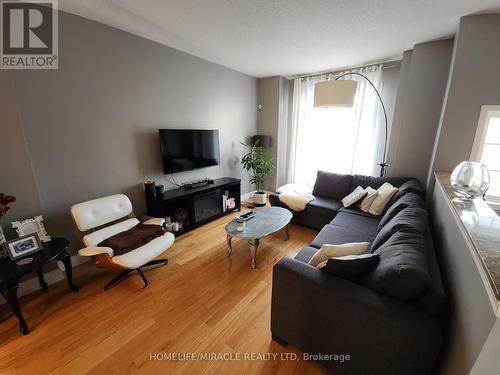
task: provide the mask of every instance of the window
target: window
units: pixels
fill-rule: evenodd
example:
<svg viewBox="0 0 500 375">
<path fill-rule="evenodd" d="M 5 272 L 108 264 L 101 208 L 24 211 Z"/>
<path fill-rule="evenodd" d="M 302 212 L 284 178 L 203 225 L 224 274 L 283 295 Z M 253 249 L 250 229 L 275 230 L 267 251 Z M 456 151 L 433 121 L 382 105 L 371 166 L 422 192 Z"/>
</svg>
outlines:
<svg viewBox="0 0 500 375">
<path fill-rule="evenodd" d="M 478 126 L 471 155 L 471 160 L 481 162 L 488 168 L 490 175 L 490 187 L 486 193 L 486 199 L 495 202 L 500 202 L 500 106 L 492 106 L 488 105 L 482 107 Z"/>
<path fill-rule="evenodd" d="M 346 174 L 354 174 L 377 175 L 379 171 L 378 164 L 382 159 L 385 131 L 383 127 L 382 114 L 376 92 L 365 80 L 352 76 L 358 83 L 357 91 L 353 107 L 314 108 L 314 85 L 327 77 L 323 77 L 297 78 L 294 82 L 294 91 L 293 112 L 290 130 L 290 155 L 288 161 L 288 169 L 287 182 L 315 185 L 317 170 Z M 382 87 L 382 66 L 371 66 L 356 71 L 368 77 L 380 91 Z"/>
</svg>

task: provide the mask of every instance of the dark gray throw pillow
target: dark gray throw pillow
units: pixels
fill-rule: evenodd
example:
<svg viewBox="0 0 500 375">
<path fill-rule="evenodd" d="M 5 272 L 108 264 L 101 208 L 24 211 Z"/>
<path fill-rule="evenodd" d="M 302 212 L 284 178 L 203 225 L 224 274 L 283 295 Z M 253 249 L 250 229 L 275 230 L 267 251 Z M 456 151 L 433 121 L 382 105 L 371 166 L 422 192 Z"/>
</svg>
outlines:
<svg viewBox="0 0 500 375">
<path fill-rule="evenodd" d="M 393 234 L 402 229 L 406 229 L 417 233 L 424 234 L 427 226 L 427 215 L 425 209 L 414 207 L 407 207 L 402 210 L 384 226 L 382 227 L 373 241 L 370 252 L 372 253 L 389 239 Z"/>
<path fill-rule="evenodd" d="M 380 255 L 380 261 L 370 270 L 366 274 L 361 281 L 363 285 L 383 294 L 406 301 L 411 301 L 416 299 L 432 285 L 432 280 L 429 271 L 427 261 L 427 243 L 425 238 L 422 234 L 408 231 L 404 229 L 397 232 L 373 254 Z"/>
<path fill-rule="evenodd" d="M 333 173 L 322 171 L 318 171 L 317 176 L 313 190 L 312 195 L 338 200 L 340 200 L 350 193 L 351 182 L 353 177 L 350 175 L 345 175 Z"/>
<path fill-rule="evenodd" d="M 405 208 L 410 207 L 416 207 L 423 208 L 424 204 L 423 198 L 418 195 L 414 193 L 410 192 L 406 193 L 398 200 L 391 206 L 389 208 L 384 215 L 380 221 L 378 227 L 378 232 L 393 218 L 400 212 Z"/>
<path fill-rule="evenodd" d="M 353 281 L 357 281 L 371 269 L 379 260 L 379 254 L 364 254 L 358 255 L 329 258 L 326 262 L 326 264 L 321 270 L 338 277 Z"/>
</svg>

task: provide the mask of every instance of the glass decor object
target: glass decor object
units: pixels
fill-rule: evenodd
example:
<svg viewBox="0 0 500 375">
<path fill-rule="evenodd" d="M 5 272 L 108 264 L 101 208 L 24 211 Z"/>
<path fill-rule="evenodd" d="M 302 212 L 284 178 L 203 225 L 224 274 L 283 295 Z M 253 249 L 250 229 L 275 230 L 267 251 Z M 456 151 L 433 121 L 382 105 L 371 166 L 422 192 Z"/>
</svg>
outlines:
<svg viewBox="0 0 500 375">
<path fill-rule="evenodd" d="M 490 179 L 487 167 L 483 164 L 477 162 L 467 161 L 463 161 L 454 169 L 450 177 L 451 186 L 455 189 L 455 193 L 459 198 L 467 200 L 482 196 L 485 194 L 489 187 Z"/>
</svg>

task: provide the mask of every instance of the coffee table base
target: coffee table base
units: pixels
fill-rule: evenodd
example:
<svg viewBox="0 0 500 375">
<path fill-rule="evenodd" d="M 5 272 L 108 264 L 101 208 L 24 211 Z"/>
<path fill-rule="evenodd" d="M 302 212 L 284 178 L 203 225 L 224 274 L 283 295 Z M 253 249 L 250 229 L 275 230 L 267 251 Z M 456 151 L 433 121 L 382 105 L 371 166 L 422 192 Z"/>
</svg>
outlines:
<svg viewBox="0 0 500 375">
<path fill-rule="evenodd" d="M 248 239 L 247 241 L 251 254 L 251 265 L 254 270 L 256 267 L 256 255 L 260 242 L 260 238 L 255 238 L 257 239 Z M 233 237 L 229 234 L 226 235 L 226 240 L 228 248 L 227 252 L 227 256 L 230 256 L 232 252 L 232 239 Z M 285 226 L 285 230 L 286 240 L 290 239 L 289 238 L 289 224 Z"/>
</svg>

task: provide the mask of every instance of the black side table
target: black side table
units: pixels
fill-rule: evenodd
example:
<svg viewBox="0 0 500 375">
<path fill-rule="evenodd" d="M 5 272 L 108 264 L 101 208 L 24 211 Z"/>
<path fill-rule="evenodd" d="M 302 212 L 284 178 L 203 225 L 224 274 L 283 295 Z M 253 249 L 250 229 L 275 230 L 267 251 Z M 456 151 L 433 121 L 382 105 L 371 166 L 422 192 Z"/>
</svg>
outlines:
<svg viewBox="0 0 500 375">
<path fill-rule="evenodd" d="M 17 292 L 20 284 L 20 280 L 23 275 L 35 271 L 39 279 L 40 285 L 43 289 L 47 289 L 47 284 L 43 278 L 43 266 L 53 260 L 59 260 L 63 263 L 65 270 L 68 287 L 75 293 L 79 290 L 78 286 L 73 285 L 72 280 L 72 270 L 71 259 L 69 255 L 66 251 L 67 247 L 70 243 L 67 239 L 53 237 L 51 241 L 43 243 L 44 249 L 38 252 L 30 254 L 23 258 L 31 258 L 33 259 L 29 264 L 19 265 L 16 262 L 20 260 L 13 261 L 8 258 L 0 259 L 0 291 L 19 320 L 20 326 L 20 330 L 25 336 L 28 332 L 28 327 L 20 308 L 17 297 Z"/>
</svg>

